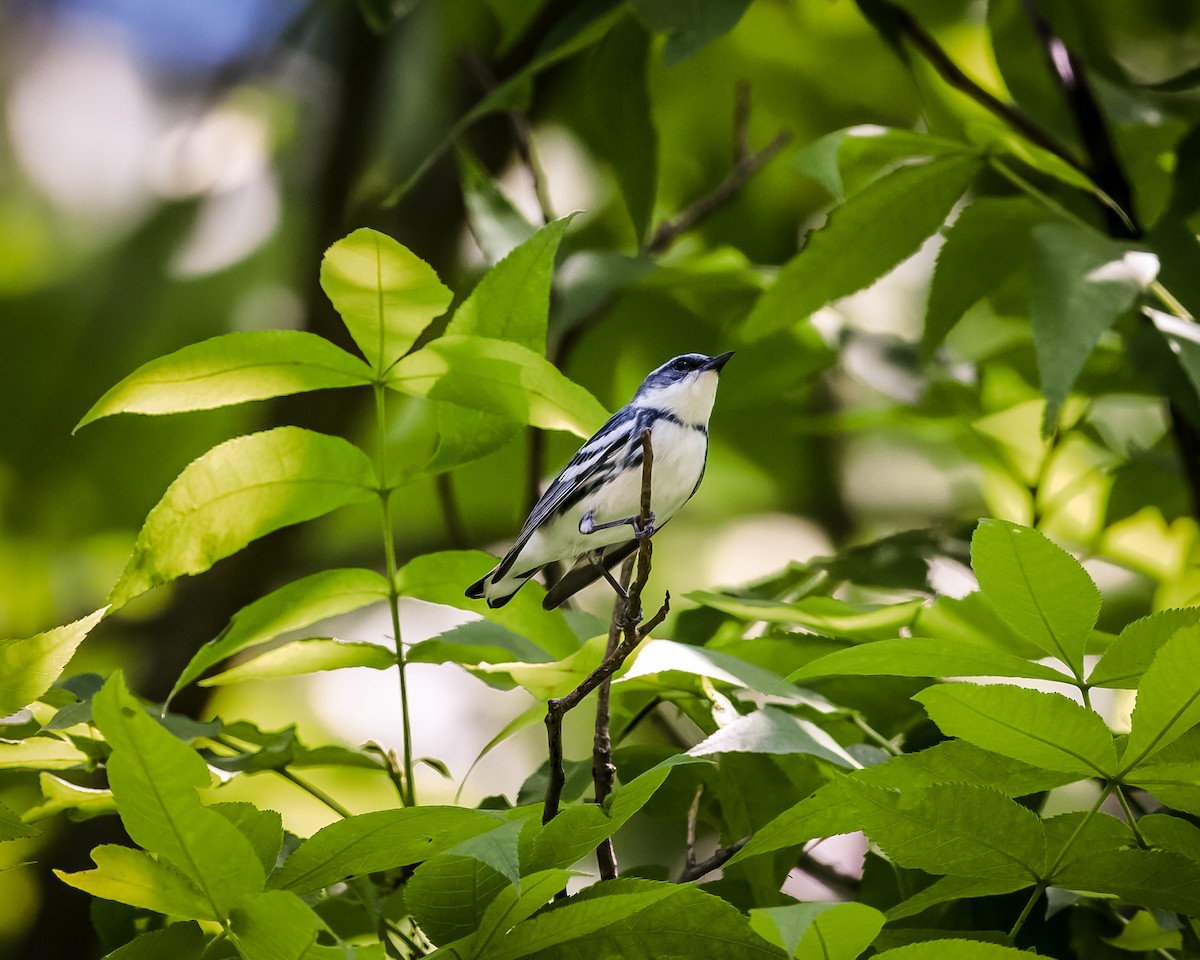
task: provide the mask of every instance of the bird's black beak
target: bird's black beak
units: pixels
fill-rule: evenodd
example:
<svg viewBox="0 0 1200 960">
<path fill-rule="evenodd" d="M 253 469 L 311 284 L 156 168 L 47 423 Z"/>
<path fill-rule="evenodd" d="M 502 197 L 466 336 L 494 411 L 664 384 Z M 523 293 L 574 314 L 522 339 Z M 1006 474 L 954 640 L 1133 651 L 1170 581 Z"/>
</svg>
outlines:
<svg viewBox="0 0 1200 960">
<path fill-rule="evenodd" d="M 734 355 L 734 351 L 730 351 L 723 354 L 710 358 L 704 365 L 702 369 L 709 370 L 713 370 L 719 372 L 730 358 Z"/>
</svg>

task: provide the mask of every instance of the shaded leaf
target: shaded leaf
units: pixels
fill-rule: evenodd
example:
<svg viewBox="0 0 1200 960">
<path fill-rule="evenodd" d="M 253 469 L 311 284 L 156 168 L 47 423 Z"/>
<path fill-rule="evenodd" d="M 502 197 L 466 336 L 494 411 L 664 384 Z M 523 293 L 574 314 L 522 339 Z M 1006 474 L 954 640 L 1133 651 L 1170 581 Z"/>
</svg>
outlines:
<svg viewBox="0 0 1200 960">
<path fill-rule="evenodd" d="M 1195 681 L 1195 665 L 1200 662 L 1200 624 L 1179 629 L 1161 646 L 1139 684 L 1137 701 L 1131 717 L 1131 729 L 1121 761 L 1126 772 L 1133 768 L 1155 751 L 1163 748 L 1185 733 L 1200 720 L 1200 686 Z"/>
<path fill-rule="evenodd" d="M 567 881 L 575 874 L 565 869 L 552 869 L 538 872 L 522 878 L 521 889 L 511 886 L 504 889 L 490 902 L 471 941 L 470 949 L 461 951 L 468 957 L 486 960 L 494 943 L 509 930 L 538 911 L 559 891 L 565 889 Z"/>
<path fill-rule="evenodd" d="M 275 868 L 283 842 L 284 834 L 281 814 L 274 810 L 258 808 L 249 801 L 213 803 L 210 808 L 223 816 L 238 828 L 247 839 L 259 860 L 266 875 L 270 874 Z"/>
<path fill-rule="evenodd" d="M 369 460 L 357 447 L 345 440 L 294 427 L 282 427 L 224 442 L 188 465 L 147 516 L 126 567 L 109 597 L 115 608 L 146 591 L 181 576 L 199 573 L 260 537 L 282 527 L 314 518 L 348 504 L 371 498 L 378 484 Z"/>
<path fill-rule="evenodd" d="M 460 185 L 471 232 L 487 260 L 492 263 L 498 263 L 517 247 L 533 236 L 535 229 L 500 190 L 488 172 L 461 141 L 456 146 Z M 491 0 L 491 6 L 507 0 Z"/>
<path fill-rule="evenodd" d="M 152 930 L 141 934 L 123 946 L 106 955 L 104 960 L 162 960 L 165 956 L 175 960 L 200 960 L 205 947 L 205 939 L 198 924 L 188 921 L 171 924 L 161 930 Z"/>
<path fill-rule="evenodd" d="M 1170 910 L 1193 916 L 1200 912 L 1200 864 L 1173 852 L 1129 849 L 1120 850 L 1102 849 L 1085 853 L 1056 871 L 1052 879 L 1054 885 L 1082 891 L 1113 894 L 1130 903 Z"/>
<path fill-rule="evenodd" d="M 1138 828 L 1144 838 L 1153 846 L 1177 853 L 1196 862 L 1200 862 L 1200 828 L 1190 822 L 1179 817 L 1156 813 L 1138 819 Z"/>
<path fill-rule="evenodd" d="M 700 648 L 667 640 L 654 639 L 646 643 L 638 650 L 636 658 L 621 677 L 622 682 L 659 673 L 678 671 L 727 683 L 793 702 L 804 700 L 804 693 L 772 672 L 722 651 Z"/>
<path fill-rule="evenodd" d="M 1151 911 L 1138 911 L 1116 937 L 1104 937 L 1106 942 L 1120 949 L 1133 952 L 1152 951 L 1178 949 L 1182 947 L 1182 931 L 1178 929 L 1165 930 L 1160 928 L 1159 923 Z"/>
<path fill-rule="evenodd" d="M 468 408 L 501 415 L 515 421 L 545 429 L 570 431 L 584 438 L 591 436 L 609 416 L 602 406 L 587 390 L 568 379 L 538 353 L 510 341 L 474 336 L 445 336 L 432 341 L 420 350 L 403 358 L 388 372 L 386 386 L 410 395 L 449 402 Z"/>
<path fill-rule="evenodd" d="M 1087 678 L 1090 685 L 1135 690 L 1142 676 L 1149 667 L 1158 651 L 1173 634 L 1184 627 L 1200 623 L 1200 608 L 1191 607 L 1160 611 L 1127 624 L 1118 637 L 1095 665 Z"/>
<path fill-rule="evenodd" d="M 750 926 L 768 941 L 782 948 L 787 956 L 805 960 L 854 960 L 870 945 L 884 924 L 884 915 L 866 904 L 852 903 L 803 903 L 779 907 L 750 910 Z"/>
<path fill-rule="evenodd" d="M 1128 252 L 1125 247 L 1093 230 L 1056 221 L 1034 227 L 1030 279 L 1030 313 L 1041 384 L 1046 403 L 1043 431 L 1049 434 L 1056 425 L 1058 413 L 1085 362 L 1106 330 L 1132 305 L 1139 292 L 1152 280 L 1158 268 L 1157 258 L 1150 254 Z"/>
<path fill-rule="evenodd" d="M 353 667 L 368 667 L 376 669 L 386 669 L 396 664 L 395 654 L 379 644 L 367 642 L 349 642 L 328 638 L 312 638 L 292 641 L 218 674 L 200 681 L 200 686 L 218 686 L 254 680 L 282 678 L 315 672 Z"/>
<path fill-rule="evenodd" d="M 38 836 L 39 831 L 32 828 L 17 814 L 4 804 L 0 803 L 0 842 L 16 839 Z"/>
<path fill-rule="evenodd" d="M 499 663 L 518 661 L 534 663 L 551 661 L 551 657 L 545 651 L 522 636 L 496 623 L 483 620 L 465 623 L 444 632 L 429 640 L 418 642 L 408 651 L 406 661 L 411 662 L 440 663 L 449 661 L 462 664 Z"/>
<path fill-rule="evenodd" d="M 664 63 L 669 67 L 677 64 L 725 34 L 737 24 L 751 0 L 632 0 L 632 6 L 637 16 L 649 30 L 668 35 L 663 52 Z"/>
<path fill-rule="evenodd" d="M 431 321 L 446 311 L 453 295 L 440 281 L 431 267 L 392 238 L 369 228 L 360 228 L 331 246 L 324 254 L 320 272 L 321 286 L 342 318 L 354 340 L 377 373 L 385 372 L 410 349 Z"/>
<path fill-rule="evenodd" d="M 372 370 L 357 358 L 316 334 L 291 330 L 266 330 L 229 333 L 202 341 L 146 363 L 105 393 L 74 428 L 79 428 L 101 418 L 120 413 L 161 414 L 210 409 L 239 403 L 323 389 L 366 385 L 372 380 Z"/>
<path fill-rule="evenodd" d="M 143 850 L 102 843 L 90 852 L 96 869 L 74 873 L 55 870 L 56 876 L 66 884 L 95 896 L 168 915 L 193 919 L 216 920 L 222 916 L 215 911 L 211 899 L 203 894 L 187 877 L 167 863 L 155 859 Z"/>
<path fill-rule="evenodd" d="M 466 839 L 445 852 L 447 856 L 466 856 L 493 869 L 515 886 L 519 890 L 521 885 L 518 846 L 520 835 L 527 822 L 527 817 L 515 817 L 485 832 Z"/>
<path fill-rule="evenodd" d="M 967 683 L 952 683 L 927 688 L 913 697 L 926 706 L 930 716 L 945 734 L 963 739 L 983 748 L 1036 766 L 1088 776 L 1111 777 L 1116 771 L 1116 753 L 1111 732 L 1098 714 L 1062 695 L 1002 684 L 981 686 Z"/>
<path fill-rule="evenodd" d="M 1048 654 L 1057 657 L 1082 676 L 1084 650 L 1088 636 L 1099 614 L 1101 598 L 1095 584 L 1076 560 L 1036 530 L 1001 520 L 982 520 L 972 538 L 972 564 L 984 595 L 1001 619 Z"/>
<path fill-rule="evenodd" d="M 760 297 L 745 324 L 744 335 L 754 340 L 798 323 L 823 306 L 866 287 L 916 252 L 922 243 L 937 230 L 978 172 L 979 160 L 972 156 L 948 156 L 897 169 L 859 191 L 833 212 L 826 226 L 812 234 L 803 250 L 783 267 L 772 286 Z"/>
<path fill-rule="evenodd" d="M 448 943 L 467 937 L 479 927 L 490 904 L 504 890 L 514 888 L 511 882 L 489 866 L 473 857 L 442 853 L 419 865 L 405 886 L 405 908 L 410 911 L 424 933 L 437 943 Z"/>
<path fill-rule="evenodd" d="M 106 764 L 109 782 L 125 827 L 133 841 L 177 867 L 197 886 L 215 917 L 225 918 L 231 905 L 241 896 L 263 889 L 265 874 L 249 841 L 235 826 L 217 812 L 202 805 L 195 790 L 211 785 L 210 773 L 197 753 L 148 716 L 127 690 L 120 672 L 113 674 L 93 700 L 95 721 L 113 750 Z"/>
<path fill-rule="evenodd" d="M 1009 676 L 1068 682 L 1070 678 L 1051 668 L 1016 657 L 1001 650 L 949 640 L 918 638 L 900 638 L 863 644 L 830 653 L 811 661 L 789 676 L 789 681 L 796 682 L 817 677 L 866 675 L 920 677 L 984 676 Z"/>
<path fill-rule="evenodd" d="M 309 950 L 315 943 L 320 931 L 326 929 L 324 922 L 304 901 L 294 894 L 286 891 L 274 890 L 241 899 L 233 911 L 230 927 L 230 936 L 243 960 L 309 960 Z"/>
<path fill-rule="evenodd" d="M 1029 953 L 1014 948 L 998 944 L 966 939 L 952 939 L 948 938 L 931 940 L 910 944 L 884 951 L 876 955 L 882 960 L 943 960 L 952 957 L 956 960 L 1028 960 Z"/>
<path fill-rule="evenodd" d="M 824 635 L 854 639 L 882 639 L 894 637 L 898 628 L 910 626 L 923 605 L 923 601 L 915 600 L 886 605 L 852 604 L 831 597 L 809 596 L 792 602 L 735 596 L 704 591 L 695 591 L 687 595 L 689 599 L 745 620 L 801 625 Z"/>
<path fill-rule="evenodd" d="M 103 617 L 108 608 L 104 607 L 74 622 L 27 638 L 0 641 L 0 716 L 10 715 L 42 696 L 58 678 L 81 642 Z"/>
<path fill-rule="evenodd" d="M 888 921 L 903 919 L 918 915 L 930 907 L 961 899 L 973 899 L 1010 893 L 1033 886 L 1033 880 L 1029 878 L 988 878 L 984 879 L 958 876 L 943 876 L 927 887 L 886 911 Z"/>
</svg>

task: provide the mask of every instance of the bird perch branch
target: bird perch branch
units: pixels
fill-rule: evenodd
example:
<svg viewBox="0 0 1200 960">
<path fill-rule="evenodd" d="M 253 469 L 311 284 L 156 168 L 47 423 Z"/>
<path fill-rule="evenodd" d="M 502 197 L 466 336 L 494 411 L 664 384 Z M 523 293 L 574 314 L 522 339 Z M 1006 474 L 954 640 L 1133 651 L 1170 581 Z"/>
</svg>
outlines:
<svg viewBox="0 0 1200 960">
<path fill-rule="evenodd" d="M 565 697 L 548 700 L 546 720 L 550 771 L 544 804 L 543 823 L 547 823 L 557 815 L 565 779 L 562 748 L 562 726 L 564 716 L 578 705 L 591 692 L 607 682 L 646 637 L 663 622 L 669 610 L 670 597 L 668 592 L 660 609 L 648 620 L 643 621 L 636 612 L 641 611 L 641 595 L 651 571 L 652 545 L 649 535 L 639 539 L 637 554 L 637 576 L 629 587 L 627 601 L 618 604 L 614 612 L 614 632 L 610 636 L 623 635 L 622 639 L 595 670 Z M 654 458 L 649 428 L 641 434 L 643 453 L 641 497 L 639 520 L 642 529 L 649 529 L 651 517 L 651 485 Z M 597 757 L 597 762 L 611 766 L 611 752 L 605 757 Z M 607 732 L 607 717 L 603 722 Z"/>
</svg>

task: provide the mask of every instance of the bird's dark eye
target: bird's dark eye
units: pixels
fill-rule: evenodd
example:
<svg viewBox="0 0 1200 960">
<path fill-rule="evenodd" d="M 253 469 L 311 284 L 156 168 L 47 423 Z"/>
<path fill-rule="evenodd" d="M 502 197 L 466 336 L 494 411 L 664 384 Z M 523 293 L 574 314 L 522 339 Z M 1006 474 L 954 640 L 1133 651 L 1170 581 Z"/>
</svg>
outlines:
<svg viewBox="0 0 1200 960">
<path fill-rule="evenodd" d="M 676 358 L 671 365 L 672 369 L 678 371 L 683 371 L 687 369 L 688 365 L 686 360 L 682 358 Z"/>
</svg>

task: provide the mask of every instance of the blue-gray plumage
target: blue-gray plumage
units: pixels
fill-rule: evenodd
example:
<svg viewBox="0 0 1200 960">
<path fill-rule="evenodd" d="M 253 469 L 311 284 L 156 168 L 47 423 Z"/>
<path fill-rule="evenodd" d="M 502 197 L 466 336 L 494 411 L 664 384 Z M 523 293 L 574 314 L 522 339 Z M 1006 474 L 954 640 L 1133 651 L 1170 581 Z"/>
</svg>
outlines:
<svg viewBox="0 0 1200 960">
<path fill-rule="evenodd" d="M 617 412 L 577 452 L 536 503 L 513 546 L 496 567 L 466 590 L 467 597 L 487 600 L 490 607 L 501 607 L 535 574 L 549 563 L 569 562 L 574 565 L 548 592 L 542 605 L 549 610 L 604 575 L 636 549 L 635 526 L 640 506 L 642 450 L 641 433 L 649 427 L 654 455 L 651 503 L 655 529 L 660 529 L 697 490 L 704 474 L 708 444 L 708 427 L 720 371 L 733 352 L 713 357 L 693 353 L 675 357 L 648 375 L 629 404 Z"/>
</svg>

